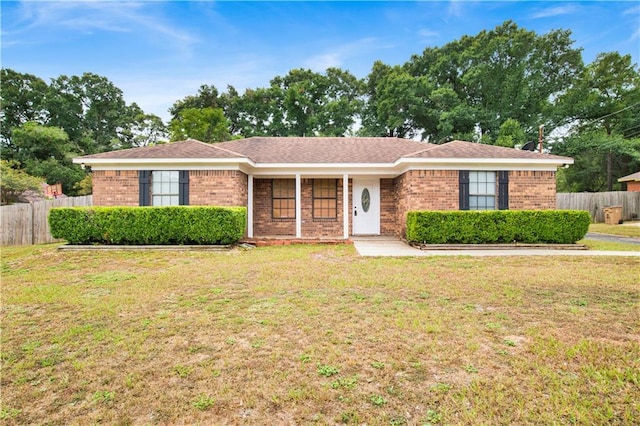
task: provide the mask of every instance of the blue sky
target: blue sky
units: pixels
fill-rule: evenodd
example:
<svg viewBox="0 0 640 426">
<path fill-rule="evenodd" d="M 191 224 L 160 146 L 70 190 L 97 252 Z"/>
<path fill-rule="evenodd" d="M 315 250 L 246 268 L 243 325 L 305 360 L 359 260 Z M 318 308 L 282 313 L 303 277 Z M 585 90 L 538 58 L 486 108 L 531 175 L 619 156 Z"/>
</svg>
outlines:
<svg viewBox="0 0 640 426">
<path fill-rule="evenodd" d="M 295 68 L 308 68 L 321 73 L 328 67 L 340 67 L 363 79 L 377 59 L 392 66 L 402 64 L 414 54 L 421 54 L 425 47 L 441 46 L 464 35 L 474 35 L 484 29 L 490 30 L 510 19 L 520 27 L 542 34 L 554 29 L 571 30 L 575 48 L 582 48 L 585 63 L 591 62 L 599 52 L 614 51 L 632 55 L 635 64 L 640 63 L 640 3 L 636 1 L 541 2 L 529 1 L 479 1 L 357 2 L 165 1 L 78 1 L 2 1 L 1 5 L 1 32 L 2 67 L 36 75 L 47 81 L 60 75 L 79 75 L 88 71 L 106 77 L 122 90 L 128 103 L 136 102 L 147 112 L 157 114 L 166 121 L 169 117 L 167 110 L 175 101 L 196 92 L 201 84 L 215 85 L 221 93 L 231 84 L 242 93 L 247 88 L 267 87 L 272 78 Z"/>
</svg>

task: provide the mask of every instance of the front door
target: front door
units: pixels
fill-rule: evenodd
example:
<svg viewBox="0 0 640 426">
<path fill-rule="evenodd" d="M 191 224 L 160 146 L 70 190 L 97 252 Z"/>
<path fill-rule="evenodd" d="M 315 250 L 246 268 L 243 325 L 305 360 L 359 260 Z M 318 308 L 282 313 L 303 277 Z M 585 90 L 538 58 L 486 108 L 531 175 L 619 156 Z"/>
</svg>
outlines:
<svg viewBox="0 0 640 426">
<path fill-rule="evenodd" d="M 353 208 L 353 219 L 352 223 L 354 235 L 380 235 L 380 183 L 379 179 L 353 179 L 353 180 L 352 192 L 353 198 L 352 202 Z"/>
</svg>

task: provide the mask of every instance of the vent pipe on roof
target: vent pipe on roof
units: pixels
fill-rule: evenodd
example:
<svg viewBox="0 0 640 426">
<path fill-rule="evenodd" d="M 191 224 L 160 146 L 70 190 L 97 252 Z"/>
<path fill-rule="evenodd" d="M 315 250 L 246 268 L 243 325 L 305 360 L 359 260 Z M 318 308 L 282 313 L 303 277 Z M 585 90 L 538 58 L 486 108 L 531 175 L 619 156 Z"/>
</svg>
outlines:
<svg viewBox="0 0 640 426">
<path fill-rule="evenodd" d="M 539 128 L 539 152 L 542 153 L 543 153 L 543 148 L 544 130 L 544 125 L 540 125 Z"/>
</svg>

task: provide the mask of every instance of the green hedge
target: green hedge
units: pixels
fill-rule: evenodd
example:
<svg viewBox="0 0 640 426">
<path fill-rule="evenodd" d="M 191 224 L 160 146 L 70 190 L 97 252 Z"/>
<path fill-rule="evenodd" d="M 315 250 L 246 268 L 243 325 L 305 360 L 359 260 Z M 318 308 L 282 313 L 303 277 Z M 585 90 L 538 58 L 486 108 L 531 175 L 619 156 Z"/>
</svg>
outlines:
<svg viewBox="0 0 640 426">
<path fill-rule="evenodd" d="M 49 220 L 52 237 L 65 239 L 71 244 L 145 245 L 221 244 L 226 245 L 235 243 L 243 237 L 246 226 L 246 208 L 241 207 L 179 206 L 171 207 L 91 207 L 55 208 L 50 211 Z"/>
<path fill-rule="evenodd" d="M 477 244 L 510 243 L 516 242 L 533 244 L 538 243 L 572 244 L 583 238 L 587 232 L 590 222 L 590 214 L 585 211 L 553 210 L 525 211 L 499 210 L 497 211 L 409 211 L 407 218 L 407 226 L 406 235 L 408 241 L 417 243 L 436 244 Z"/>
</svg>

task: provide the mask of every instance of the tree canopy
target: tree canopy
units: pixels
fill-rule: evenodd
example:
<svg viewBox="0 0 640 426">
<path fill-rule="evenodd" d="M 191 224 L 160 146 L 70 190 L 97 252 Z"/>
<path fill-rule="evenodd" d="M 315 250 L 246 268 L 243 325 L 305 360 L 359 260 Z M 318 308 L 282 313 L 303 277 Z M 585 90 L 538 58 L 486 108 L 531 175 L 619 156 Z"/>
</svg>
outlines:
<svg viewBox="0 0 640 426">
<path fill-rule="evenodd" d="M 59 76 L 48 84 L 36 76 L 3 68 L 0 119 L 0 141 L 5 159 L 17 161 L 23 169 L 48 179 L 66 179 L 65 191 L 86 190 L 86 184 L 76 185 L 83 177 L 68 161 L 73 156 L 191 138 L 211 143 L 254 136 L 387 136 L 441 143 L 456 139 L 513 147 L 537 140 L 540 125 L 550 137 L 547 145 L 552 153 L 573 156 L 577 163 L 562 173 L 561 190 L 592 191 L 618 189 L 617 178 L 640 169 L 637 140 L 640 135 L 640 72 L 629 55 L 603 51 L 591 64 L 583 64 L 581 49 L 575 47 L 570 31 L 559 29 L 541 35 L 507 21 L 493 29 L 479 32 L 411 56 L 404 65 L 374 62 L 368 75 L 361 79 L 341 68 L 329 68 L 322 73 L 300 68 L 272 78 L 267 87 L 246 88 L 242 94 L 230 84 L 223 93 L 213 85 L 202 84 L 196 92 L 176 101 L 169 110 L 172 118 L 166 126 L 159 117 L 144 112 L 137 104 L 125 104 L 122 91 L 106 78 L 88 72 L 80 76 Z"/>
<path fill-rule="evenodd" d="M 0 73 L 2 81 L 0 124 L 0 145 L 3 159 L 15 161 L 14 165 L 32 175 L 41 177 L 50 183 L 62 182 L 64 193 L 71 195 L 77 194 L 76 184 L 85 177 L 85 172 L 71 162 L 71 157 L 157 143 L 166 139 L 166 127 L 160 118 L 152 114 L 145 114 L 136 104 L 126 105 L 122 91 L 106 78 L 92 73 L 85 73 L 81 76 L 58 76 L 48 84 L 34 75 L 21 73 L 10 69 L 2 69 Z"/>
<path fill-rule="evenodd" d="M 41 185 L 43 181 L 36 177 L 30 175 L 23 170 L 16 167 L 17 163 L 4 160 L 0 160 L 0 188 L 1 204 L 10 204 L 16 202 L 25 191 L 30 190 L 38 193 L 42 193 Z"/>
<path fill-rule="evenodd" d="M 640 168 L 640 73 L 636 65 L 632 64 L 630 55 L 623 56 L 616 52 L 600 53 L 592 64 L 587 65 L 575 81 L 558 100 L 557 113 L 569 129 L 567 136 L 553 144 L 553 153 L 575 156 L 575 164 L 565 172 L 567 189 L 578 191 L 610 191 L 617 187 L 617 178 L 633 173 Z"/>
</svg>

